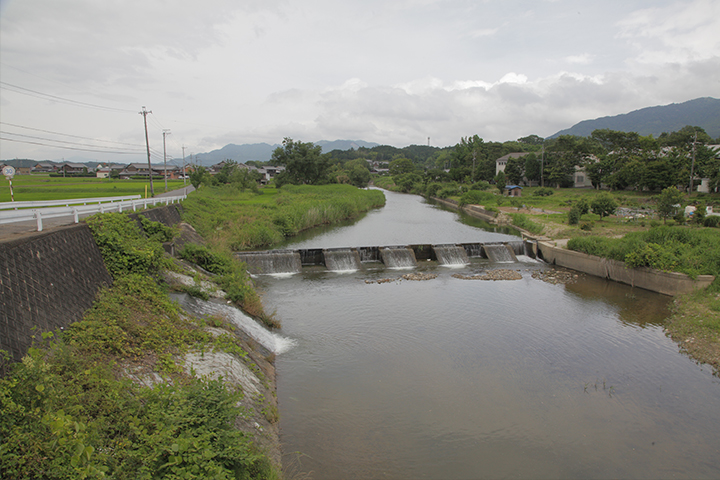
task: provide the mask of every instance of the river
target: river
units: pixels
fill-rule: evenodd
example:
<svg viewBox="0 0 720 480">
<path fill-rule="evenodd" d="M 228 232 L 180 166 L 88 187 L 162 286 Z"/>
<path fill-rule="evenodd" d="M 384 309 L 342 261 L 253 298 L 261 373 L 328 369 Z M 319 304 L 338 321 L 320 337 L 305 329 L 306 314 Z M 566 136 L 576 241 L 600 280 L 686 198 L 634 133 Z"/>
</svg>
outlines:
<svg viewBox="0 0 720 480">
<path fill-rule="evenodd" d="M 290 473 L 310 472 L 313 479 L 632 478 L 720 478 L 720 380 L 679 352 L 676 344 L 664 335 L 662 323 L 667 316 L 671 298 L 584 275 L 569 285 L 546 283 L 532 276 L 551 267 L 522 256 L 518 263 L 493 264 L 476 258 L 470 264 L 456 269 L 423 262 L 414 271 L 438 275 L 429 281 L 397 280 L 406 271 L 386 269 L 380 264 L 367 264 L 354 273 L 336 273 L 313 268 L 288 277 L 258 276 L 267 311 L 276 310 L 286 336 L 294 339 L 294 347 L 276 358 L 281 437 Z M 513 241 L 518 237 L 479 228 L 470 220 L 427 203 L 419 197 L 386 192 L 387 205 L 350 224 L 309 232 L 284 247 L 302 248 Z M 462 280 L 452 274 L 470 275 L 496 268 L 509 268 L 521 274 L 523 279 L 500 281 Z"/>
</svg>

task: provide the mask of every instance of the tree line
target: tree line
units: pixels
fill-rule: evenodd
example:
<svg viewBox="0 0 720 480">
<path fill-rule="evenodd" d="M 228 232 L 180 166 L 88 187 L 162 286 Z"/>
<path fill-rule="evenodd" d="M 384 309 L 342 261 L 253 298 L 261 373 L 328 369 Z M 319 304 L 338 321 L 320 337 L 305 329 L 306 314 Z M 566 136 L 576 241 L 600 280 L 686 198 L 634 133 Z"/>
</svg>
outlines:
<svg viewBox="0 0 720 480">
<path fill-rule="evenodd" d="M 598 129 L 588 137 L 565 135 L 550 139 L 533 135 L 506 142 L 488 142 L 476 135 L 461 138 L 456 145 L 442 148 L 422 145 L 413 145 L 401 148 L 384 145 L 370 148 L 362 147 L 345 151 L 336 150 L 323 154 L 320 146 L 285 138 L 281 147 L 276 148 L 269 162 L 247 162 L 258 167 L 265 165 L 285 166 L 285 170 L 275 177 L 276 185 L 346 183 L 361 187 L 367 186 L 371 178 L 370 170 L 374 167 L 386 168 L 402 191 L 422 190 L 431 182 L 450 182 L 470 185 L 480 182 L 522 184 L 540 184 L 544 186 L 572 187 L 577 168 L 582 168 L 593 186 L 617 190 L 630 189 L 660 191 L 671 186 L 687 190 L 701 178 L 708 178 L 711 190 L 720 187 L 720 157 L 707 145 L 720 144 L 720 139 L 712 139 L 701 127 L 687 126 L 675 132 L 664 133 L 656 138 L 651 135 L 642 136 L 637 133 Z M 508 159 L 502 176 L 496 175 L 496 160 L 510 153 L 522 154 Z M 224 177 L 226 184 L 235 174 L 229 170 Z M 252 180 L 243 175 L 242 182 Z"/>
</svg>

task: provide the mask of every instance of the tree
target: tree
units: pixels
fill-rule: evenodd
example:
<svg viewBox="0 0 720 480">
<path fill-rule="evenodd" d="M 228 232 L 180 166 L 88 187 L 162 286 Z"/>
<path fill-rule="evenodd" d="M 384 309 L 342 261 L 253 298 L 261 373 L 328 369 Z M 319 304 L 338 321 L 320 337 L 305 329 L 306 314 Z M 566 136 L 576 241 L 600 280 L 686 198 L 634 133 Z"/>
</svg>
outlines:
<svg viewBox="0 0 720 480">
<path fill-rule="evenodd" d="M 517 140 L 520 144 L 521 143 L 532 145 L 542 145 L 544 141 L 545 140 L 541 137 L 537 135 L 533 134 L 525 137 L 520 138 Z"/>
<path fill-rule="evenodd" d="M 200 184 L 206 182 L 209 176 L 204 166 L 199 166 L 193 170 L 190 174 L 190 181 L 194 188 L 198 189 Z"/>
<path fill-rule="evenodd" d="M 525 163 L 524 159 L 520 158 L 510 158 L 506 164 L 504 172 L 507 179 L 511 184 L 519 185 L 522 181 L 524 174 L 524 169 Z"/>
<path fill-rule="evenodd" d="M 682 195 L 675 186 L 664 188 L 657 199 L 657 212 L 663 219 L 664 223 L 666 223 L 667 218 L 675 215 L 678 208 L 680 208 L 675 206 L 678 205 L 682 202 L 683 197 Z"/>
<path fill-rule="evenodd" d="M 391 161 L 389 165 L 389 173 L 393 176 L 411 173 L 415 172 L 415 166 L 411 160 L 403 157 L 399 157 Z"/>
<path fill-rule="evenodd" d="M 294 142 L 290 137 L 285 137 L 283 141 L 283 146 L 276 148 L 272 155 L 271 160 L 276 164 L 285 166 L 286 170 L 280 175 L 276 176 L 280 183 L 307 184 L 319 184 L 327 182 L 327 172 L 329 168 L 329 157 L 322 154 L 322 146 L 316 146 L 312 143 Z"/>
<path fill-rule="evenodd" d="M 600 216 L 601 220 L 605 216 L 614 214 L 618 207 L 617 203 L 611 195 L 606 192 L 604 192 L 595 197 L 595 198 L 591 203 L 591 208 L 594 213 Z"/>
<path fill-rule="evenodd" d="M 496 186 L 501 193 L 503 193 L 506 185 L 506 176 L 504 172 L 500 171 L 495 177 L 494 179 L 496 183 Z"/>
</svg>

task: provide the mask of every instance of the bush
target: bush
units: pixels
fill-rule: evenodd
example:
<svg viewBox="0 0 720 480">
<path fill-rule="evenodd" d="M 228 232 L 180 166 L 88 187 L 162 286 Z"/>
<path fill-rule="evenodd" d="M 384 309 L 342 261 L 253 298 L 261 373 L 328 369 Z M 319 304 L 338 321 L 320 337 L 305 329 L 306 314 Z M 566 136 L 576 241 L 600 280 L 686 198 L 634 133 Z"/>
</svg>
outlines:
<svg viewBox="0 0 720 480">
<path fill-rule="evenodd" d="M 102 255 L 106 266 L 111 275 L 116 278 L 120 276 L 131 274 L 151 274 L 156 272 L 162 264 L 164 253 L 161 243 L 153 239 L 145 237 L 136 223 L 126 215 L 121 213 L 105 213 L 93 215 L 87 219 L 87 223 Z"/>
<path fill-rule="evenodd" d="M 491 187 L 490 183 L 486 181 L 479 181 L 474 183 L 470 186 L 470 190 L 480 190 L 482 191 L 490 189 Z"/>
<path fill-rule="evenodd" d="M 473 204 L 478 205 L 493 201 L 494 195 L 488 192 L 476 190 L 469 190 L 471 191 L 462 194 L 459 201 L 459 206 L 465 206 L 463 205 Z"/>
<path fill-rule="evenodd" d="M 592 200 L 591 206 L 593 213 L 599 215 L 601 219 L 606 216 L 614 214 L 617 209 L 618 205 L 617 203 L 609 193 L 603 192 L 597 196 Z"/>
<path fill-rule="evenodd" d="M 442 188 L 443 188 L 443 184 L 435 182 L 433 182 L 428 184 L 425 191 L 425 195 L 428 197 L 435 197 L 438 191 Z"/>
<path fill-rule="evenodd" d="M 457 194 L 457 187 L 453 186 L 448 186 L 450 187 L 445 187 L 441 189 L 437 192 L 437 197 L 441 199 L 445 199 L 449 197 Z"/>
<path fill-rule="evenodd" d="M 527 231 L 534 234 L 541 234 L 544 230 L 544 226 L 535 222 L 531 221 L 527 215 L 518 213 L 510 214 L 510 216 L 514 225 Z"/>
<path fill-rule="evenodd" d="M 541 196 L 541 197 L 554 195 L 553 194 L 555 193 L 553 189 L 549 187 L 541 187 L 537 189 L 533 192 L 533 196 Z"/>
<path fill-rule="evenodd" d="M 593 227 L 593 223 L 591 222 L 582 222 L 584 223 L 580 224 L 580 229 L 584 231 L 591 231 Z"/>
<path fill-rule="evenodd" d="M 581 210 L 577 205 L 573 205 L 568 213 L 568 224 L 571 225 L 576 225 L 579 223 L 581 216 Z"/>
<path fill-rule="evenodd" d="M 720 224 L 720 216 L 716 215 L 710 215 L 706 217 L 704 221 L 703 224 L 706 227 L 717 228 Z"/>
</svg>

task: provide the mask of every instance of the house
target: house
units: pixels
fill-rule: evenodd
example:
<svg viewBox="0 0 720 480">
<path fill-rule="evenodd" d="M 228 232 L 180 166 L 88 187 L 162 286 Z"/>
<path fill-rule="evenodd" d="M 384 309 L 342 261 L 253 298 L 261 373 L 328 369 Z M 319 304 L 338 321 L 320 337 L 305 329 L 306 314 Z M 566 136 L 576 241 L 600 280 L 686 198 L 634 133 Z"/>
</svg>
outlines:
<svg viewBox="0 0 720 480">
<path fill-rule="evenodd" d="M 110 176 L 111 171 L 112 171 L 110 167 L 101 167 L 97 169 L 96 170 L 96 178 L 109 178 Z"/>
<path fill-rule="evenodd" d="M 87 172 L 87 167 L 85 164 L 77 163 L 66 162 L 59 165 L 59 171 L 65 174 L 79 174 Z"/>
<path fill-rule="evenodd" d="M 57 171 L 58 167 L 56 164 L 48 162 L 42 162 L 36 164 L 32 169 L 32 173 L 52 173 Z"/>
<path fill-rule="evenodd" d="M 517 185 L 507 185 L 503 188 L 505 189 L 505 194 L 509 196 L 516 197 L 520 197 L 522 193 L 522 187 Z"/>
<path fill-rule="evenodd" d="M 503 173 L 505 170 L 505 168 L 508 162 L 508 160 L 513 159 L 521 158 L 529 154 L 531 152 L 514 152 L 505 155 L 497 159 L 496 160 L 496 170 L 495 175 L 502 171 Z"/>
</svg>

